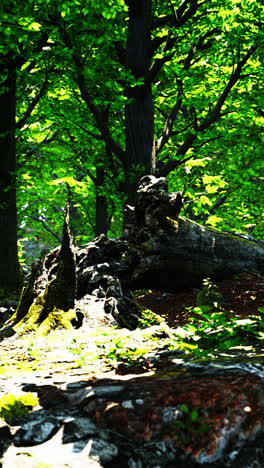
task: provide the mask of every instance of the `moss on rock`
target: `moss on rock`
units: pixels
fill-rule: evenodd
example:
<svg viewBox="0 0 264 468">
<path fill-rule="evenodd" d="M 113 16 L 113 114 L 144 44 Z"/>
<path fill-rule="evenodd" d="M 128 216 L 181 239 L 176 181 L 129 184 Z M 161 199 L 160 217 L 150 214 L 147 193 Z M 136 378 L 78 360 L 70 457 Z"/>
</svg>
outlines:
<svg viewBox="0 0 264 468">
<path fill-rule="evenodd" d="M 33 263 L 32 266 L 31 273 L 28 284 L 22 290 L 19 301 L 18 306 L 14 314 L 10 319 L 16 323 L 21 320 L 27 314 L 30 307 L 33 302 L 36 295 L 35 288 L 35 284 L 37 279 L 42 272 L 43 266 L 43 258 Z"/>
<path fill-rule="evenodd" d="M 22 317 L 22 319 L 15 324 L 13 328 L 18 334 L 21 334 L 33 331 L 39 326 L 40 322 L 40 318 L 42 313 L 45 306 L 45 294 L 38 296 L 37 298 L 30 307 L 26 315 Z"/>
<path fill-rule="evenodd" d="M 17 310 L 11 319 L 14 323 L 14 331 L 20 334 L 38 330 L 41 335 L 45 335 L 50 331 L 56 328 L 60 328 L 67 329 L 72 328 L 71 320 L 76 319 L 75 311 L 71 311 L 74 305 L 76 286 L 75 256 L 71 241 L 71 237 L 69 227 L 69 208 L 66 208 L 65 219 L 63 230 L 63 238 L 58 260 L 58 268 L 56 278 L 52 279 L 46 286 L 44 293 L 37 296 L 35 285 L 36 281 L 39 276 L 39 268 L 40 264 L 36 263 L 32 268 L 32 273 L 27 287 L 23 290 Z"/>
<path fill-rule="evenodd" d="M 37 331 L 41 336 L 56 328 L 68 329 L 72 328 L 71 321 L 77 318 L 75 311 L 71 310 L 66 311 L 54 305 L 53 299 L 53 286 L 56 279 L 49 283 L 44 294 L 38 296 L 29 309 L 27 314 L 19 322 L 15 324 L 14 329 L 19 335 L 33 331 Z"/>
<path fill-rule="evenodd" d="M 69 330 L 73 329 L 72 321 L 76 319 L 76 313 L 73 309 L 66 312 L 55 308 L 50 312 L 48 316 L 41 324 L 38 328 L 36 332 L 36 336 L 45 336 L 50 332 L 54 330 Z"/>
<path fill-rule="evenodd" d="M 5 394 L 0 400 L 0 418 L 7 422 L 9 424 L 14 424 L 14 422 L 19 422 L 23 418 L 31 411 L 33 407 L 37 406 L 39 403 L 38 398 L 33 395 L 33 394 L 29 392 L 25 395 L 17 396 L 10 394 Z"/>
</svg>

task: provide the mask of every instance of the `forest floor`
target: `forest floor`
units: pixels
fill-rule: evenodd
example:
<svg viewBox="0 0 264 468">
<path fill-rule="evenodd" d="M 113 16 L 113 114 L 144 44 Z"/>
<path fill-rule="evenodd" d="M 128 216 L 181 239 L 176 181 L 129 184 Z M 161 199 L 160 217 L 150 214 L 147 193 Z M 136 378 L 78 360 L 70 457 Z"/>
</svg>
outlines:
<svg viewBox="0 0 264 468">
<path fill-rule="evenodd" d="M 30 334 L 20 337 L 14 336 L 3 340 L 0 345 L 0 408 L 2 395 L 11 394 L 19 398 L 25 392 L 37 392 L 38 404 L 29 416 L 33 418 L 29 441 L 23 442 L 26 425 L 23 430 L 17 426 L 7 428 L 0 414 L 0 434 L 7 434 L 7 441 L 3 443 L 3 460 L 0 452 L 0 467 L 7 468 L 50 466 L 67 468 L 87 466 L 84 449 L 78 452 L 61 441 L 60 431 L 50 440 L 43 429 L 50 423 L 50 414 L 54 419 L 63 403 L 64 419 L 68 420 L 67 410 L 71 411 L 68 397 L 76 398 L 80 416 L 87 418 L 80 395 L 84 392 L 91 394 L 91 389 L 100 396 L 105 394 L 105 403 L 99 398 L 96 404 L 103 407 L 93 417 L 100 425 L 110 424 L 110 435 L 112 422 L 104 420 L 109 411 L 117 412 L 113 417 L 117 419 L 119 432 L 128 427 L 135 428 L 136 441 L 130 450 L 136 455 L 138 451 L 138 441 L 141 437 L 147 460 L 149 460 L 148 443 L 160 426 L 157 411 L 162 391 L 168 393 L 159 411 L 168 412 L 167 398 L 174 398 L 172 405 L 189 409 L 190 401 L 198 405 L 199 410 L 193 409 L 195 417 L 198 410 L 197 422 L 190 422 L 187 415 L 187 428 L 183 429 L 183 435 L 198 424 L 198 430 L 202 431 L 200 413 L 206 415 L 210 406 L 210 431 L 200 434 L 198 444 L 196 434 L 187 444 L 176 437 L 176 442 L 188 459 L 192 456 L 194 461 L 204 456 L 202 447 L 209 447 L 206 453 L 206 461 L 222 456 L 216 447 L 223 442 L 219 438 L 221 424 L 226 424 L 226 413 L 231 430 L 226 432 L 226 443 L 229 448 L 229 434 L 235 434 L 240 441 L 236 417 L 239 413 L 247 431 L 243 437 L 250 440 L 255 437 L 255 427 L 263 427 L 263 413 L 259 410 L 251 421 L 244 408 L 261 406 L 263 395 L 263 356 L 263 318 L 255 320 L 264 304 L 264 280 L 247 275 L 239 280 L 221 282 L 218 286 L 230 317 L 237 321 L 225 323 L 226 314 L 221 312 L 212 313 L 212 319 L 206 315 L 199 316 L 197 326 L 195 310 L 197 291 L 193 290 L 173 294 L 155 291 L 137 298 L 140 303 L 163 318 L 160 324 L 143 323 L 146 328 L 139 328 L 133 331 L 103 326 L 96 328 L 86 327 L 65 331 L 57 329 L 44 338 Z M 136 402 L 144 392 L 144 403 L 137 416 L 127 408 L 124 423 L 120 425 L 128 401 L 116 403 L 111 391 L 125 387 L 124 398 L 129 390 Z M 119 453 L 131 446 L 130 435 L 124 432 Z M 49 451 L 58 453 L 59 464 L 49 464 L 47 458 Z M 254 451 L 248 455 L 253 462 L 244 466 L 263 466 L 263 449 L 260 462 L 256 465 L 256 455 Z M 101 460 L 101 444 L 106 445 L 103 434 L 95 458 Z M 153 446 L 153 460 L 158 460 L 159 444 Z M 41 442 L 36 443 L 32 440 L 39 426 Z M 144 419 L 144 430 L 141 434 L 142 410 L 147 411 Z M 14 447 L 12 437 L 19 437 L 23 437 Z M 78 457 L 72 464 L 67 460 L 69 456 Z M 34 421 L 39 415 L 44 415 L 42 422 Z M 62 417 L 59 413 L 57 424 L 62 424 Z M 90 466 L 109 466 L 103 463 Z M 110 438 L 111 446 L 117 442 Z M 41 464 L 35 463 L 35 455 Z M 24 456 L 27 465 L 21 463 Z M 229 462 L 232 466 L 232 451 Z M 142 466 L 150 466 L 148 461 Z M 99 441 L 97 432 L 95 439 Z M 89 445 L 84 441 L 85 448 Z M 152 426 L 152 432 L 147 429 Z"/>
<path fill-rule="evenodd" d="M 222 300 L 227 310 L 232 310 L 232 313 L 241 317 L 245 317 L 258 313 L 258 309 L 264 306 L 264 279 L 253 275 L 245 275 L 237 279 L 224 280 L 218 283 L 219 291 L 222 297 Z M 196 305 L 197 290 L 193 290 L 180 292 L 176 294 L 163 294 L 159 292 L 153 292 L 140 298 L 139 302 L 150 309 L 154 312 L 164 317 L 169 326 L 173 327 L 182 325 L 186 323 L 190 317 L 190 313 L 188 309 Z"/>
<path fill-rule="evenodd" d="M 111 327 L 104 327 L 66 331 L 54 331 L 48 337 L 36 338 L 31 334 L 20 338 L 12 337 L 3 341 L 0 348 L 0 375 L 6 378 L 26 372 L 46 375 L 47 379 L 72 371 L 79 375 L 79 369 L 91 375 L 114 373 L 126 373 L 125 368 L 129 371 L 136 372 L 150 371 L 155 365 L 149 361 L 148 357 L 161 350 L 169 349 L 171 345 L 171 337 L 155 326 L 144 329 L 133 331 Z M 264 280 L 250 276 L 245 276 L 238 280 L 225 280 L 218 284 L 224 303 L 228 308 L 232 310 L 231 315 L 244 318 L 259 314 L 258 309 L 264 306 Z M 192 317 L 192 312 L 191 308 L 195 306 L 197 291 L 193 290 L 172 294 L 155 291 L 138 298 L 139 303 L 161 316 L 172 329 L 186 325 Z"/>
</svg>

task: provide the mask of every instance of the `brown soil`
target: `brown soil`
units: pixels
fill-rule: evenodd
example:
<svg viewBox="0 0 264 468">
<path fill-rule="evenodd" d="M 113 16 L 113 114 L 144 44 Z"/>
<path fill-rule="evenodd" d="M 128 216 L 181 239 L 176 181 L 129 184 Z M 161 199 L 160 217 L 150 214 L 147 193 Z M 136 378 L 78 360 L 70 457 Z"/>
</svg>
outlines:
<svg viewBox="0 0 264 468">
<path fill-rule="evenodd" d="M 258 309 L 264 306 L 264 278 L 253 275 L 241 275 L 240 278 L 225 280 L 217 283 L 222 296 L 223 306 L 226 310 L 230 310 L 234 315 L 238 315 L 244 317 L 259 314 Z M 174 294 L 155 291 L 139 298 L 138 301 L 143 306 L 164 317 L 170 327 L 180 326 L 187 322 L 191 312 L 187 309 L 196 305 L 196 297 L 199 290 L 192 290 L 180 292 Z"/>
</svg>

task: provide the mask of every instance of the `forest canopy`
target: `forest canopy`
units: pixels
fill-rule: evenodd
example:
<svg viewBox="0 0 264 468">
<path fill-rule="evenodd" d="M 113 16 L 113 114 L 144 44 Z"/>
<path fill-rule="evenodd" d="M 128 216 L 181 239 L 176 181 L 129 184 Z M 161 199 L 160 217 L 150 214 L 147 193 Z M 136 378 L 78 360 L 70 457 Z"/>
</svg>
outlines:
<svg viewBox="0 0 264 468">
<path fill-rule="evenodd" d="M 258 238 L 263 237 L 263 135 L 264 117 L 261 90 L 263 86 L 263 5 L 253 0 L 168 1 L 150 0 L 30 0 L 26 2 L 3 0 L 0 7 L 1 117 L 0 121 L 1 179 L 0 204 L 1 238 L 1 264 L 7 264 L 7 243 L 13 256 L 13 273 L 16 266 L 16 241 L 20 263 L 30 262 L 43 248 L 56 246 L 60 242 L 65 202 L 70 201 L 72 230 L 77 243 L 82 244 L 103 232 L 115 237 L 121 234 L 123 223 L 123 208 L 125 203 L 133 204 L 135 188 L 140 178 L 145 174 L 168 177 L 170 191 L 181 191 L 184 201 L 182 213 L 192 220 L 227 231 L 235 231 Z"/>
</svg>

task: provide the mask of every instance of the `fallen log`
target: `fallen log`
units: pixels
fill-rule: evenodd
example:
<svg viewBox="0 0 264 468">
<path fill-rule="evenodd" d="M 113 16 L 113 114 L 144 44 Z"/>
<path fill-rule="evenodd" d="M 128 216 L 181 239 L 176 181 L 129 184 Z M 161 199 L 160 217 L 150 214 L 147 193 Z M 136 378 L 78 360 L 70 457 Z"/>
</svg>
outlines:
<svg viewBox="0 0 264 468">
<path fill-rule="evenodd" d="M 130 278 L 130 288 L 149 288 L 172 292 L 201 284 L 202 279 L 209 277 L 215 281 L 225 278 L 229 278 L 236 274 L 245 273 L 264 274 L 264 242 L 257 240 L 249 240 L 234 234 L 203 226 L 180 216 L 181 198 L 179 193 L 167 193 L 167 181 L 163 178 L 157 179 L 152 176 L 147 176 L 142 180 L 137 193 L 134 221 L 128 234 L 128 243 L 132 252 L 128 252 L 133 265 Z"/>
<path fill-rule="evenodd" d="M 166 179 L 147 175 L 141 179 L 136 196 L 135 207 L 128 207 L 130 221 L 121 239 L 109 239 L 103 234 L 83 247 L 73 247 L 70 238 L 67 217 L 65 218 L 63 242 L 61 247 L 48 254 L 38 269 L 34 268 L 28 288 L 22 296 L 13 320 L 15 331 L 37 327 L 45 320 L 45 329 L 49 329 L 52 325 L 65 326 L 65 322 L 58 320 L 58 314 L 74 309 L 75 313 L 68 313 L 68 321 L 74 326 L 78 327 L 88 322 L 95 309 L 101 310 L 107 324 L 112 323 L 132 329 L 137 326 L 142 310 L 130 292 L 139 289 L 155 289 L 161 291 L 172 292 L 200 286 L 203 279 L 208 278 L 216 281 L 243 273 L 251 273 L 264 276 L 264 241 L 249 239 L 200 225 L 181 216 L 180 211 L 183 204 L 181 193 L 169 193 Z M 50 317 L 55 311 L 57 319 Z M 51 320 L 51 325 L 46 323 L 49 316 Z M 36 319 L 32 321 L 33 311 Z"/>
</svg>

